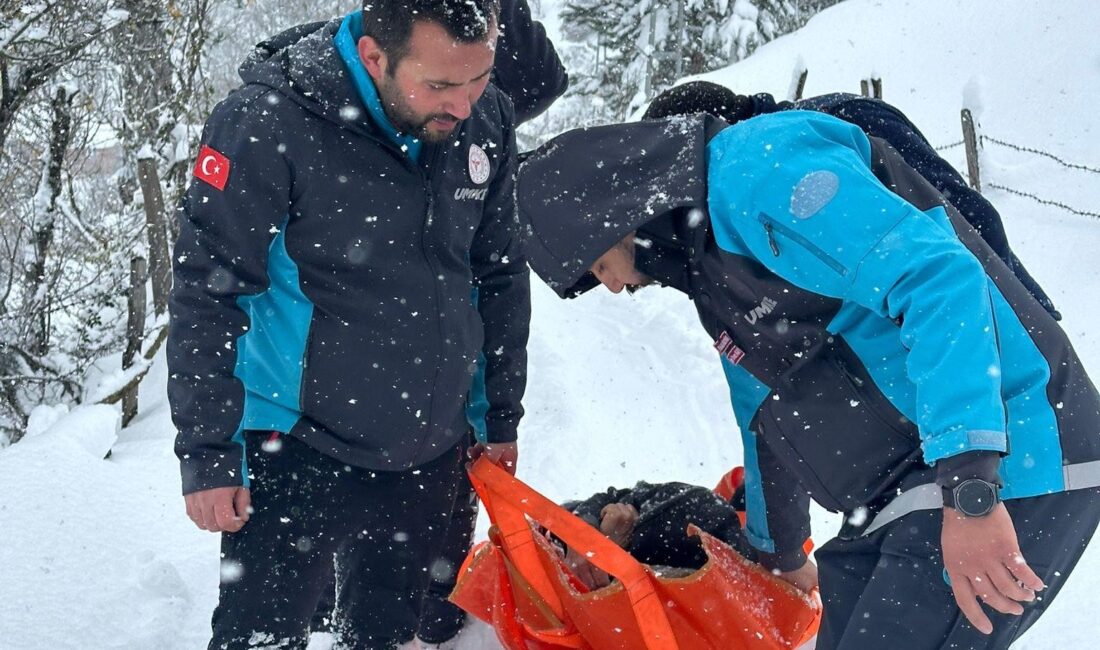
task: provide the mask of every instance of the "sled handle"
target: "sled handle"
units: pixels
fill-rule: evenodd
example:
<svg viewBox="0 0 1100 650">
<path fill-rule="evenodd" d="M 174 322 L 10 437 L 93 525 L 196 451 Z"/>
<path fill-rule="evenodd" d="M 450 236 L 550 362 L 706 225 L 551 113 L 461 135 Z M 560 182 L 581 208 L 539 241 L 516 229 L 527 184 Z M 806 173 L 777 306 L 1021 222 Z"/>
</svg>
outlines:
<svg viewBox="0 0 1100 650">
<path fill-rule="evenodd" d="M 592 564 L 620 580 L 628 596 L 638 625 L 648 650 L 678 650 L 678 646 L 662 604 L 646 569 L 626 551 L 614 543 L 583 520 L 559 506 L 494 464 L 487 457 L 481 457 L 468 468 L 470 480 L 499 531 L 502 545 L 514 564 L 527 576 L 532 587 L 542 596 L 557 615 L 564 618 L 564 607 L 538 557 L 534 535 L 524 515 L 528 515 L 574 549 L 585 549 Z"/>
</svg>

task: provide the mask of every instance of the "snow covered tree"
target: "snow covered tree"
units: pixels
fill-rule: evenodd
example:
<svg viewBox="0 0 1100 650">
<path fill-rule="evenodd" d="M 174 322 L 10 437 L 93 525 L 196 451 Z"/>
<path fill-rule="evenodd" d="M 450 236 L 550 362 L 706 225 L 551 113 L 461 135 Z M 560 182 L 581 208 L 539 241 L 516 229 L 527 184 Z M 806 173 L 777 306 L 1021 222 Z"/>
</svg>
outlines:
<svg viewBox="0 0 1100 650">
<path fill-rule="evenodd" d="M 572 41 L 587 44 L 594 52 L 584 66 L 569 65 L 575 73 L 571 94 L 599 98 L 607 105 L 610 120 L 624 118 L 650 98 L 683 76 L 709 71 L 741 60 L 762 44 L 799 27 L 811 16 L 836 0 L 567 0 L 562 15 L 566 37 Z"/>
<path fill-rule="evenodd" d="M 214 101 L 205 70 L 210 52 L 212 7 L 223 0 L 44 0 L 29 3 L 0 0 L 0 367 L 0 445 L 19 439 L 31 410 L 39 403 L 94 401 L 98 362 L 121 351 L 125 326 L 130 258 L 160 251 L 159 274 L 154 272 L 155 306 L 164 311 L 169 277 L 167 220 L 189 176 L 190 163 L 203 119 Z M 144 191 L 136 197 L 139 179 Z"/>
</svg>

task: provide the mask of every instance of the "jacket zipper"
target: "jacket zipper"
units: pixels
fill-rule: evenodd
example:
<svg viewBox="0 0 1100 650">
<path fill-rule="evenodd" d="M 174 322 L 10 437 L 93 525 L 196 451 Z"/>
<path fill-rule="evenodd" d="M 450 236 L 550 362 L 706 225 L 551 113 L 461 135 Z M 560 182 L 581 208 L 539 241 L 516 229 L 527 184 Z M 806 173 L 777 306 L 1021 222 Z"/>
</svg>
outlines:
<svg viewBox="0 0 1100 650">
<path fill-rule="evenodd" d="M 804 236 L 790 228 L 778 222 L 762 211 L 758 216 L 758 220 L 762 225 L 767 235 L 771 251 L 775 257 L 779 257 L 781 253 L 775 234 L 777 232 L 806 250 L 815 256 L 823 263 L 841 276 L 847 275 L 848 270 L 843 264 L 816 245 Z"/>
<path fill-rule="evenodd" d="M 307 378 L 307 371 L 309 367 L 309 353 L 312 341 L 314 329 L 313 324 L 313 315 L 311 314 L 310 322 L 308 328 L 302 355 L 301 364 L 302 370 L 300 378 L 299 397 L 299 413 L 305 413 L 306 408 Z"/>
<path fill-rule="evenodd" d="M 425 260 L 433 274 L 434 280 L 433 285 L 436 302 L 437 321 L 439 330 L 439 343 L 441 347 L 446 345 L 446 334 L 442 316 L 443 310 L 443 299 L 440 284 L 440 273 L 430 254 L 429 238 L 430 230 L 434 220 L 434 201 L 431 172 L 435 169 L 445 145 L 436 145 L 421 153 L 430 153 L 431 157 L 426 168 L 418 165 L 422 180 L 427 204 L 424 224 L 421 237 L 421 249 Z M 437 366 L 426 418 L 429 423 L 433 420 L 435 385 L 438 381 L 441 368 Z M 440 349 L 441 358 L 444 350 Z M 448 139 L 446 145 L 452 141 Z"/>
</svg>

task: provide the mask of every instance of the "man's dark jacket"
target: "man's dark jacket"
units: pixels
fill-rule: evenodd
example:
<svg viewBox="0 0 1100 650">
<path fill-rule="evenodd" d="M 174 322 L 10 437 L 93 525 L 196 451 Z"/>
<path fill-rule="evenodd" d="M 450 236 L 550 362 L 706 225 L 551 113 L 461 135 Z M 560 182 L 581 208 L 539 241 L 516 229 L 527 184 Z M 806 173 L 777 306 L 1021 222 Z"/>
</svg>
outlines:
<svg viewBox="0 0 1100 650">
<path fill-rule="evenodd" d="M 246 484 L 240 432 L 253 429 L 287 431 L 321 452 L 357 467 L 406 470 L 434 459 L 467 436 L 466 399 L 480 358 L 484 357 L 488 441 L 515 441 L 524 389 L 529 312 L 529 283 L 513 210 L 514 135 L 512 102 L 491 84 L 448 142 L 424 145 L 417 164 L 391 142 L 369 116 L 332 41 L 341 21 L 295 28 L 258 47 L 241 68 L 244 85 L 215 108 L 204 130 L 202 144 L 228 159 L 228 180 L 222 189 L 196 178 L 181 204 L 168 346 L 169 388 L 185 491 Z M 473 168 L 482 151 L 490 164 L 487 178 Z"/>
</svg>

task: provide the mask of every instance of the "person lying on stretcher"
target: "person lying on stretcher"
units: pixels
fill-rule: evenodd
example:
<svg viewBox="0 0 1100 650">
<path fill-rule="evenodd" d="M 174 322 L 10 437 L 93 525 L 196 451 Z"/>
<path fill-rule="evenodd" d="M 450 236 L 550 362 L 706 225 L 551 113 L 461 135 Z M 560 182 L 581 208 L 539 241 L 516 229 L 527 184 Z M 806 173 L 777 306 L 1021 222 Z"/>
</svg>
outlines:
<svg viewBox="0 0 1100 650">
<path fill-rule="evenodd" d="M 630 488 L 621 489 L 612 487 L 583 501 L 564 503 L 564 507 L 599 530 L 640 562 L 657 567 L 663 575 L 687 574 L 702 567 L 708 559 L 698 539 L 687 535 L 688 524 L 693 524 L 727 544 L 746 558 L 756 561 L 756 554 L 744 535 L 737 510 L 744 508 L 744 489 L 737 489 L 729 502 L 708 488 L 677 482 L 651 484 L 643 481 Z M 578 578 L 589 588 L 596 589 L 610 585 L 611 577 L 589 563 L 584 555 L 566 547 L 560 540 L 552 538 L 564 552 L 566 563 Z"/>
</svg>

